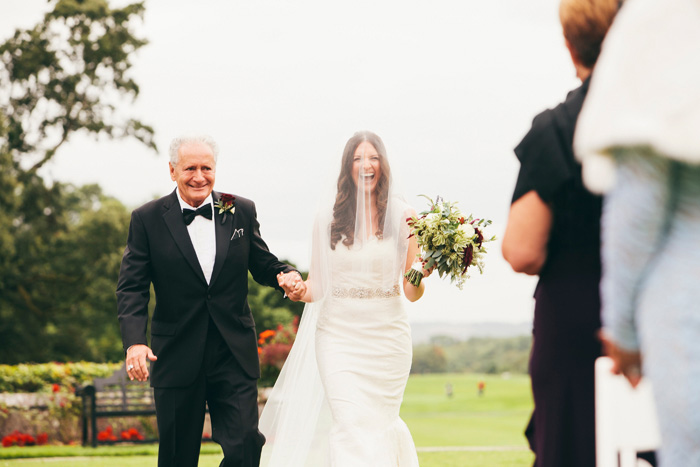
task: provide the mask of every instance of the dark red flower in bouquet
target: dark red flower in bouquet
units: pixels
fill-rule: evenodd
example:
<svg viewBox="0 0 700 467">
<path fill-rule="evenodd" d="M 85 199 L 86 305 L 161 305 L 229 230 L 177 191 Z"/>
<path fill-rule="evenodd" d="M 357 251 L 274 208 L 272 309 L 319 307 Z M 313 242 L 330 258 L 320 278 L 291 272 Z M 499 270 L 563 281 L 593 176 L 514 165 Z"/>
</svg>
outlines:
<svg viewBox="0 0 700 467">
<path fill-rule="evenodd" d="M 481 229 L 475 227 L 476 237 L 474 241 L 474 242 L 477 246 L 477 247 L 481 248 L 484 238 Z"/>
<path fill-rule="evenodd" d="M 55 393 L 59 392 L 60 388 L 61 387 L 57 384 L 55 382 L 52 386 L 52 392 Z"/>
<path fill-rule="evenodd" d="M 473 244 L 470 243 L 464 250 L 464 254 L 463 261 L 464 266 L 463 273 L 466 273 L 468 267 L 470 266 L 474 256 L 474 249 Z"/>
</svg>

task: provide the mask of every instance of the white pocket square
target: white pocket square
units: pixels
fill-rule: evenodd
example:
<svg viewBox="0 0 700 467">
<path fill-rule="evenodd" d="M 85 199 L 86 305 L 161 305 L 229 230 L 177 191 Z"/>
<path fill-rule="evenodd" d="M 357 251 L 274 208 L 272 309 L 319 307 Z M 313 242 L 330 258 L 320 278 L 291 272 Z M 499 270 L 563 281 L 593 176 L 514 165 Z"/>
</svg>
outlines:
<svg viewBox="0 0 700 467">
<path fill-rule="evenodd" d="M 238 229 L 234 229 L 234 231 L 230 240 L 243 237 L 244 233 L 244 229 L 242 228 Z"/>
</svg>

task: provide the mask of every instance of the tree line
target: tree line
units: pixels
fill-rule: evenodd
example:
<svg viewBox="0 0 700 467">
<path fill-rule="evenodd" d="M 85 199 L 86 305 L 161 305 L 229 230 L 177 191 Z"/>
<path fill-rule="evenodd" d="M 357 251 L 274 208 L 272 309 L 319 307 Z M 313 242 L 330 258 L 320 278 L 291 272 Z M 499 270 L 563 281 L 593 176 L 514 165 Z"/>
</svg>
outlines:
<svg viewBox="0 0 700 467">
<path fill-rule="evenodd" d="M 415 346 L 413 350 L 413 356 L 412 373 L 437 373 L 452 372 L 461 373 L 466 372 L 496 374 L 507 372 L 526 374 L 528 370 L 529 355 L 532 341 L 531 336 L 523 336 L 504 338 L 472 338 L 466 341 L 462 341 L 446 336 L 435 336 L 426 344 Z"/>
</svg>

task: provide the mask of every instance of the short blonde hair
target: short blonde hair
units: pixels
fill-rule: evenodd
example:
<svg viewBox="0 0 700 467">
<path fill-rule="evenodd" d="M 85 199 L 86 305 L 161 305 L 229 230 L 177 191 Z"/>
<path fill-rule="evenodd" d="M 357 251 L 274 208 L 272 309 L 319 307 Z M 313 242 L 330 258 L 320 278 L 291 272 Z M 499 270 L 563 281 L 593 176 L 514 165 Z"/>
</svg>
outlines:
<svg viewBox="0 0 700 467">
<path fill-rule="evenodd" d="M 601 49 L 602 42 L 619 8 L 619 0 L 561 0 L 559 14 L 564 36 L 584 66 L 592 69 L 596 62 Z"/>
</svg>

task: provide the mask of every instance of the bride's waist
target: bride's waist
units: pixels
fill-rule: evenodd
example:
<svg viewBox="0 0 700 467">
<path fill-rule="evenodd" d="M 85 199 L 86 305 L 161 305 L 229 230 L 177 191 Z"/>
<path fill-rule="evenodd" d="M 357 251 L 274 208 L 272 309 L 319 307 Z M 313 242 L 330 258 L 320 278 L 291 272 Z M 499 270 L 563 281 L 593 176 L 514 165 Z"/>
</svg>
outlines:
<svg viewBox="0 0 700 467">
<path fill-rule="evenodd" d="M 400 288 L 398 284 L 394 284 L 393 286 L 385 287 L 346 287 L 334 286 L 331 290 L 331 296 L 335 299 L 387 299 L 397 297 L 400 295 Z"/>
</svg>

